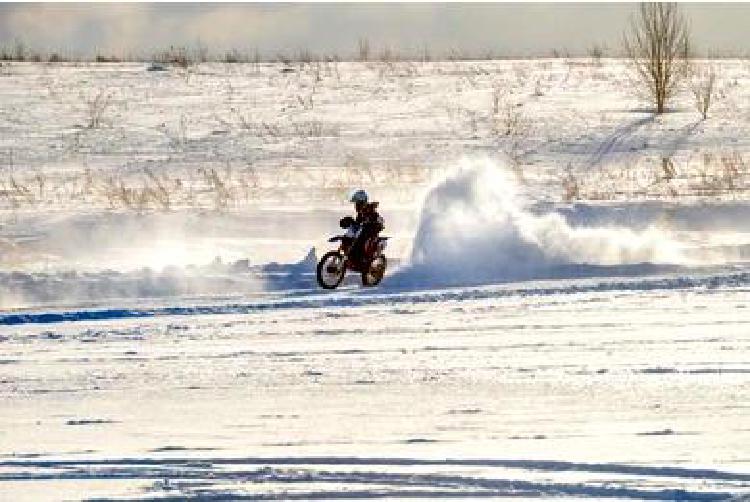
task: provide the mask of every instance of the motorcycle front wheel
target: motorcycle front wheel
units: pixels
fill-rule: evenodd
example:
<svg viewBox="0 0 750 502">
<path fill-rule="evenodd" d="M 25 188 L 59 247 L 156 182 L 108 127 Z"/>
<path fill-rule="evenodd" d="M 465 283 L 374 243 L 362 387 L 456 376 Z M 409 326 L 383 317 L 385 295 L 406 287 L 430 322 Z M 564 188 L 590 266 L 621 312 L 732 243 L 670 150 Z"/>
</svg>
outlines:
<svg viewBox="0 0 750 502">
<path fill-rule="evenodd" d="M 362 284 L 365 286 L 375 286 L 380 283 L 384 275 L 387 264 L 386 256 L 380 255 L 373 260 L 367 270 L 362 273 Z"/>
<path fill-rule="evenodd" d="M 329 251 L 322 257 L 317 266 L 316 275 L 317 281 L 320 286 L 325 289 L 334 289 L 340 285 L 345 275 L 346 270 L 344 256 L 337 251 Z"/>
</svg>

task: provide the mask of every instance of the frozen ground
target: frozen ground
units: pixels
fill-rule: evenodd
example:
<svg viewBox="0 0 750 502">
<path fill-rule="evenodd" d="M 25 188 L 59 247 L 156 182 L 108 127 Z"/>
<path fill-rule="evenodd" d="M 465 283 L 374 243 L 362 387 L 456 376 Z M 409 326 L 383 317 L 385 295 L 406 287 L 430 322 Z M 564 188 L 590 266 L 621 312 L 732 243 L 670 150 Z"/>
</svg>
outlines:
<svg viewBox="0 0 750 502">
<path fill-rule="evenodd" d="M 750 306 L 750 174 L 745 163 L 750 133 L 750 66 L 742 60 L 720 61 L 719 95 L 709 119 L 701 122 L 684 94 L 669 113 L 654 119 L 631 92 L 620 61 L 542 60 L 488 62 L 328 64 L 299 66 L 209 65 L 147 73 L 144 65 L 3 65 L 0 69 L 0 131 L 0 332 L 0 498 L 12 500 L 234 499 L 480 498 L 739 499 L 750 496 Z M 313 265 L 346 208 L 345 194 L 363 185 L 381 202 L 390 239 L 390 273 L 379 288 L 363 290 L 352 277 L 339 291 L 324 294 L 314 286 Z"/>
<path fill-rule="evenodd" d="M 248 302 L 240 315 L 237 306 L 212 305 L 175 315 L 163 311 L 151 318 L 147 312 L 113 313 L 108 320 L 7 326 L 0 330 L 4 350 L 0 376 L 3 407 L 0 441 L 0 483 L 12 499 L 171 497 L 291 499 L 515 496 L 680 499 L 723 499 L 750 493 L 748 412 L 750 405 L 748 278 L 715 279 L 701 283 L 637 280 L 628 287 L 581 280 L 409 293 L 362 293 L 358 291 L 304 297 L 275 305 Z"/>
</svg>

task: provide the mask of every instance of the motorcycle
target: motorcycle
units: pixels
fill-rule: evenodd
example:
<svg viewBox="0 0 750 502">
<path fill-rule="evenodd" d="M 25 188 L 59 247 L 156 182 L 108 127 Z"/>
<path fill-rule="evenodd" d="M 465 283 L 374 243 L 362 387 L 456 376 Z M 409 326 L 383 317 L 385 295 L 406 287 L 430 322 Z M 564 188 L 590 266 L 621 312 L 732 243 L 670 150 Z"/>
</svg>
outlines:
<svg viewBox="0 0 750 502">
<path fill-rule="evenodd" d="M 345 234 L 332 237 L 328 241 L 333 243 L 340 242 L 338 249 L 330 251 L 324 254 L 317 265 L 316 276 L 318 284 L 325 289 L 334 289 L 340 285 L 346 274 L 347 270 L 360 273 L 363 286 L 375 286 L 381 282 L 387 266 L 387 260 L 384 254 L 388 237 L 372 237 L 364 246 L 364 258 L 361 262 L 351 259 L 350 254 L 352 247 L 361 230 L 352 217 L 345 217 L 340 222 L 341 227 L 346 230 Z"/>
</svg>

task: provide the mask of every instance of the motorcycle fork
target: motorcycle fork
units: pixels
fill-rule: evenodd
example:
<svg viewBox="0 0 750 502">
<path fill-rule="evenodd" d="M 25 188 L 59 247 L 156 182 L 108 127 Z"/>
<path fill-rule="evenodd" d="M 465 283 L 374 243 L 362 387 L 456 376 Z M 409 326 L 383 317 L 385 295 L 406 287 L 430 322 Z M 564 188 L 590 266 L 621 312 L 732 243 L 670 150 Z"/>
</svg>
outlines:
<svg viewBox="0 0 750 502">
<path fill-rule="evenodd" d="M 350 264 L 348 255 L 348 251 L 347 247 L 343 242 L 339 247 L 338 251 L 341 256 L 343 260 L 343 264 L 344 270 L 348 270 L 350 268 Z"/>
</svg>

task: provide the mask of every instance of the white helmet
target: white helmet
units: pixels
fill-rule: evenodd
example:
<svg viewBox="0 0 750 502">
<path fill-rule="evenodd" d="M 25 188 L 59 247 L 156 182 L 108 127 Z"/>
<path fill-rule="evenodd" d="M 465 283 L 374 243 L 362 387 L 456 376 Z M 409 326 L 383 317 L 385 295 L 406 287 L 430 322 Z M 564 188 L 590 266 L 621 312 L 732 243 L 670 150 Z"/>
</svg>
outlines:
<svg viewBox="0 0 750 502">
<path fill-rule="evenodd" d="M 368 197 L 367 193 L 363 190 L 360 189 L 355 191 L 351 194 L 350 201 L 350 202 L 355 203 L 365 203 L 365 205 L 368 201 Z"/>
</svg>

